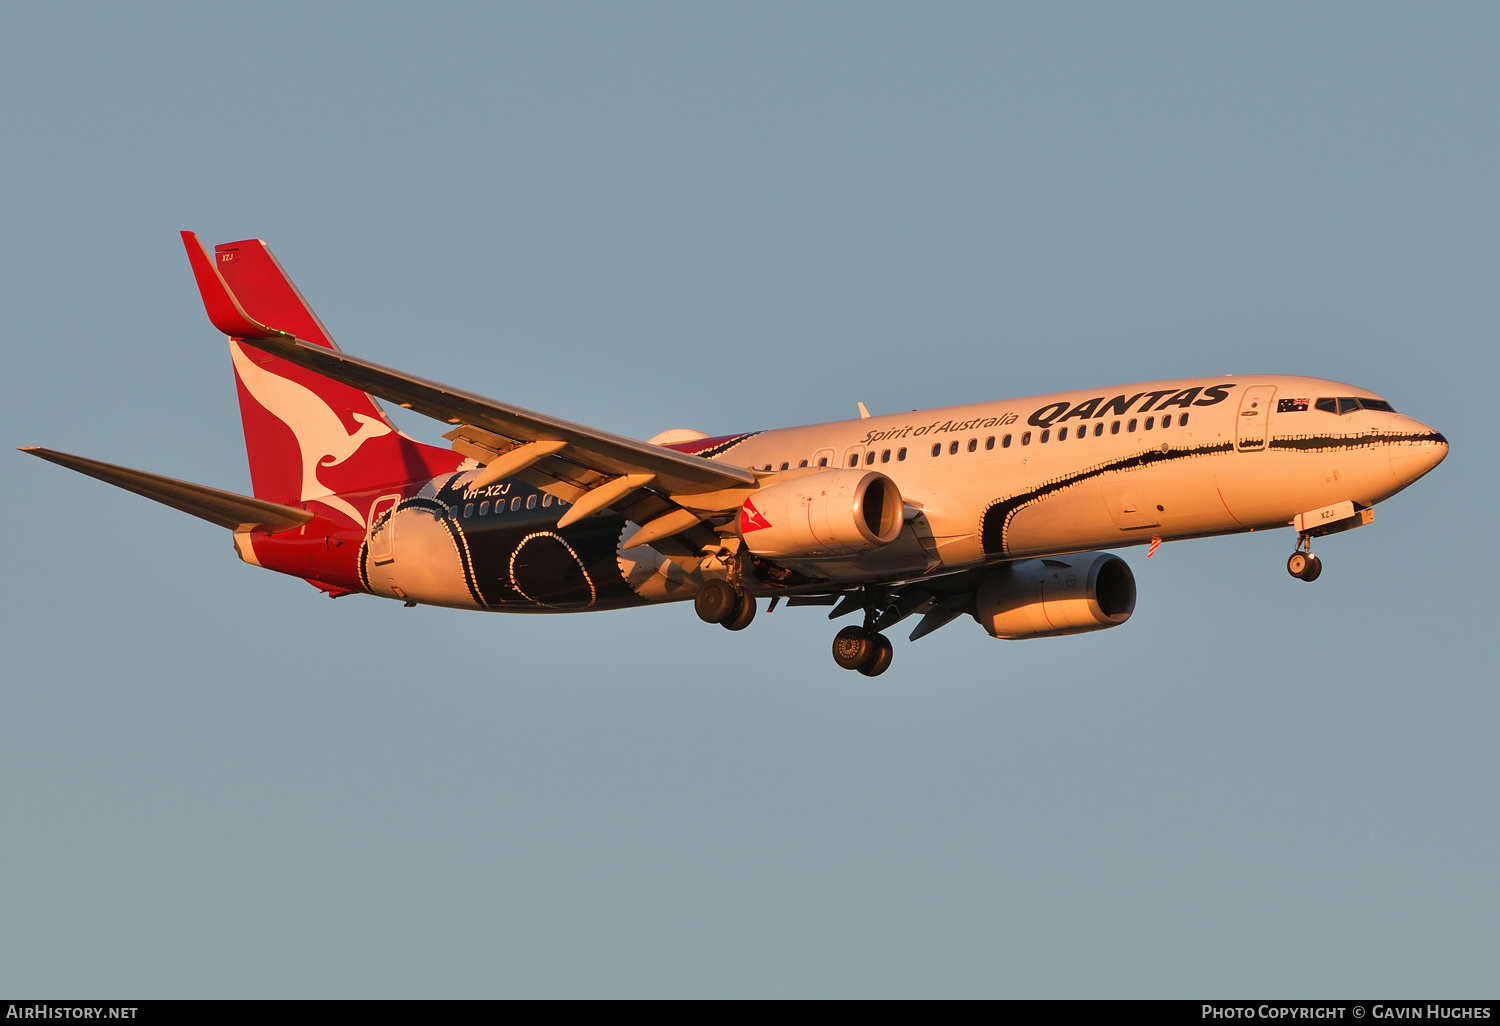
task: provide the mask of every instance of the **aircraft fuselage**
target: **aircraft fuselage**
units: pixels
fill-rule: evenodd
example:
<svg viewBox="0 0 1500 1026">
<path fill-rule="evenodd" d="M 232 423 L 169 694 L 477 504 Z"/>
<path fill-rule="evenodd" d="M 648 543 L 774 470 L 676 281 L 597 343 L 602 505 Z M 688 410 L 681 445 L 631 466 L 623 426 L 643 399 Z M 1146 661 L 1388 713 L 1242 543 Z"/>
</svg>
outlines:
<svg viewBox="0 0 1500 1026">
<path fill-rule="evenodd" d="M 830 469 L 868 468 L 891 478 L 905 503 L 905 522 L 897 540 L 869 551 L 833 557 L 759 562 L 773 571 L 742 582 L 756 595 L 826 592 L 874 581 L 910 581 L 1010 560 L 1287 526 L 1301 512 L 1348 501 L 1371 508 L 1440 463 L 1448 444 L 1435 429 L 1383 406 L 1375 394 L 1349 385 L 1305 377 L 1249 376 L 1162 381 L 670 443 L 674 449 L 754 469 L 764 484 Z M 707 572 L 699 561 L 646 546 L 620 547 L 635 527 L 608 510 L 558 529 L 565 504 L 518 479 L 470 489 L 478 468 L 468 460 L 454 471 L 370 496 L 345 496 L 372 514 L 365 534 L 320 517 L 295 536 L 238 535 L 236 548 L 252 563 L 315 580 L 333 592 L 358 590 L 411 602 L 502 611 L 577 611 L 692 598 Z"/>
</svg>

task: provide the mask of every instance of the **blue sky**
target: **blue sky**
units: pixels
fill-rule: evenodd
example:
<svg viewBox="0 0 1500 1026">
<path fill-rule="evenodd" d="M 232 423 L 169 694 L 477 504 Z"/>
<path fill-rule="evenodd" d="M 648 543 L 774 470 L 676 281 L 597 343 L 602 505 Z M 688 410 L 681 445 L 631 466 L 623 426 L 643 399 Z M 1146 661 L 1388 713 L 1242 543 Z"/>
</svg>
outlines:
<svg viewBox="0 0 1500 1026">
<path fill-rule="evenodd" d="M 1074 639 L 997 643 L 967 619 L 897 651 L 892 671 L 874 681 L 836 669 L 818 611 L 781 609 L 738 636 L 700 624 L 688 606 L 562 617 L 504 617 L 340 599 L 240 564 L 225 532 L 17 453 L 9 457 L 0 552 L 0 992 L 158 996 L 509 996 L 554 995 L 1430 996 L 1491 993 L 1500 956 L 1495 658 L 1494 426 L 1500 15 L 1492 5 L 330 5 L 56 5 L 0 11 L 0 421 L 10 445 L 41 444 L 231 489 L 249 489 L 227 353 L 203 315 L 176 234 L 267 239 L 344 349 L 430 377 L 639 438 L 676 426 L 716 433 L 906 409 L 1190 374 L 1306 373 L 1364 385 L 1447 434 L 1453 451 L 1435 474 L 1380 507 L 1373 527 L 1325 540 L 1317 585 L 1289 579 L 1286 532 L 1123 550 L 1141 585 L 1137 614 L 1124 628 Z M 432 441 L 442 429 L 407 415 L 402 426 Z"/>
</svg>

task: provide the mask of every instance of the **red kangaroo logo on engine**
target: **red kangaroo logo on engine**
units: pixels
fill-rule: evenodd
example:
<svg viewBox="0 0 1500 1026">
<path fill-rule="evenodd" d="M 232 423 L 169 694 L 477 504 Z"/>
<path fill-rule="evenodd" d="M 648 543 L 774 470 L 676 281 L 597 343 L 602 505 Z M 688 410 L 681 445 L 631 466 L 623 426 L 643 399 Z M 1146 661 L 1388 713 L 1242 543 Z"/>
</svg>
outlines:
<svg viewBox="0 0 1500 1026">
<path fill-rule="evenodd" d="M 746 500 L 740 512 L 740 530 L 742 534 L 768 528 L 772 526 L 756 508 L 751 500 Z"/>
</svg>

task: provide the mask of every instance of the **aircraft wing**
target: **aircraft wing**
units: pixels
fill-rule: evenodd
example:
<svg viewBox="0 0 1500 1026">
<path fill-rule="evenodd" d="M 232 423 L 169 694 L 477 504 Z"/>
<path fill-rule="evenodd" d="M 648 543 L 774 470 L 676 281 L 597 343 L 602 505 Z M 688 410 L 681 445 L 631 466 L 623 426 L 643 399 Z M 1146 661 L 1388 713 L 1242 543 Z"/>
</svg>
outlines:
<svg viewBox="0 0 1500 1026">
<path fill-rule="evenodd" d="M 510 458 L 504 465 L 514 475 L 540 474 L 561 483 L 569 501 L 579 502 L 586 492 L 617 491 L 616 501 L 642 488 L 670 496 L 753 489 L 758 479 L 752 471 L 581 425 L 414 376 L 330 348 L 301 341 L 292 335 L 256 321 L 246 313 L 194 234 L 185 231 L 182 236 L 210 319 L 223 333 L 289 362 L 449 424 L 473 426 L 518 444 L 497 456 Z M 582 498 L 588 512 L 615 503 L 592 503 Z M 636 486 L 620 493 L 627 483 Z"/>
<path fill-rule="evenodd" d="M 276 533 L 293 529 L 311 521 L 315 515 L 308 511 L 217 489 L 39 447 L 23 447 L 22 451 L 130 491 L 229 529 Z"/>
<path fill-rule="evenodd" d="M 471 424 L 521 442 L 563 442 L 565 458 L 610 476 L 653 474 L 659 487 L 670 493 L 698 493 L 737 487 L 755 487 L 754 472 L 563 420 L 414 376 L 362 359 L 287 337 L 243 338 L 243 342 L 293 363 L 430 417 L 456 425 Z"/>
</svg>

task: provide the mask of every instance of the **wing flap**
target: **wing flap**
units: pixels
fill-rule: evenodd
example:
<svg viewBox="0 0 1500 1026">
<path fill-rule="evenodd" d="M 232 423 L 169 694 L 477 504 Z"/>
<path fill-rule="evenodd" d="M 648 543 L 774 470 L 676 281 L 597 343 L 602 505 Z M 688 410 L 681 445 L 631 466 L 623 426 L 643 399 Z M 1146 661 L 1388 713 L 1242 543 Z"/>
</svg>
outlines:
<svg viewBox="0 0 1500 1026">
<path fill-rule="evenodd" d="M 230 530 L 276 533 L 296 528 L 314 519 L 311 512 L 226 491 L 38 447 L 23 447 L 21 451 L 143 496 Z"/>
</svg>

